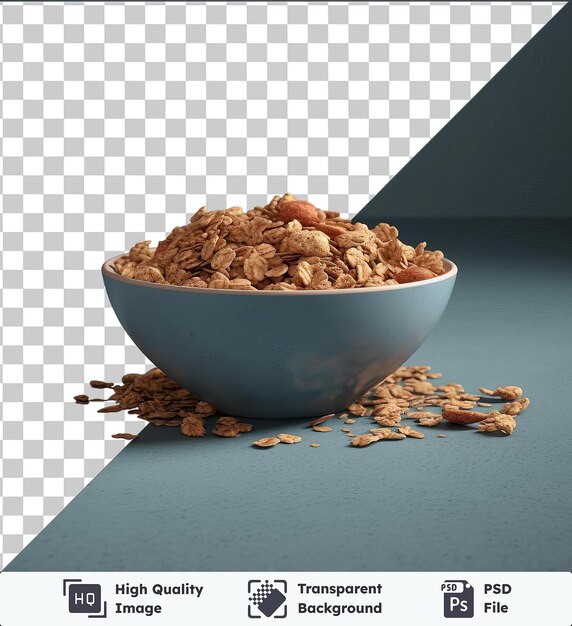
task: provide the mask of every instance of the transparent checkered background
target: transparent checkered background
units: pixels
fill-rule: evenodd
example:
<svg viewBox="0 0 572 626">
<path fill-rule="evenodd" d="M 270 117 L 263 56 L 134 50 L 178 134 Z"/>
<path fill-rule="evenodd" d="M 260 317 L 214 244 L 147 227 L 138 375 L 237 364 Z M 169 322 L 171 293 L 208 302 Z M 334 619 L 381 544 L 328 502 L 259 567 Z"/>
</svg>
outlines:
<svg viewBox="0 0 572 626">
<path fill-rule="evenodd" d="M 117 381 L 125 371 L 144 371 L 147 361 L 126 337 L 105 300 L 99 269 L 103 260 L 146 238 L 157 240 L 206 202 L 214 209 L 236 204 L 249 207 L 286 190 L 311 197 L 317 205 L 354 214 L 370 199 L 557 11 L 564 3 L 346 4 L 85 4 L 74 3 L 0 5 L 2 141 L 2 390 L 1 455 L 2 565 L 6 565 L 125 444 L 109 438 L 116 431 L 137 432 L 144 423 L 111 413 L 104 417 L 95 411 L 102 405 L 78 406 L 71 400 L 92 377 Z"/>
</svg>

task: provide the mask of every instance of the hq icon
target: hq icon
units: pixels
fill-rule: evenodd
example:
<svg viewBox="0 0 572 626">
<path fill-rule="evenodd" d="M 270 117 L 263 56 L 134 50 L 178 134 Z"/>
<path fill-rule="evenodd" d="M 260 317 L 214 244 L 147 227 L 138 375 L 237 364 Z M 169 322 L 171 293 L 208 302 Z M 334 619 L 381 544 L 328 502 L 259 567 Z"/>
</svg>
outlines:
<svg viewBox="0 0 572 626">
<path fill-rule="evenodd" d="M 444 617 L 449 618 L 472 618 L 474 615 L 474 588 L 465 580 L 446 580 L 441 586 L 441 590 L 444 594 Z"/>
<path fill-rule="evenodd" d="M 91 618 L 97 617 L 102 618 L 107 618 L 107 601 L 102 602 L 101 591 L 101 585 L 97 584 L 90 584 L 82 583 L 82 579 L 64 579 L 63 584 L 63 595 L 68 597 L 68 612 L 84 614 Z"/>
</svg>

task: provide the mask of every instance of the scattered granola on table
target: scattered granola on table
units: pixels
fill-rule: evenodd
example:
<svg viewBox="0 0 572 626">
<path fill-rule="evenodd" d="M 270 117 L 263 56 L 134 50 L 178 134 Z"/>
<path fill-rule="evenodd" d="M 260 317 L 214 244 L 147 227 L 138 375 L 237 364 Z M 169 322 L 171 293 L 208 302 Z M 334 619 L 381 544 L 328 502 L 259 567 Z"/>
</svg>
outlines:
<svg viewBox="0 0 572 626">
<path fill-rule="evenodd" d="M 530 399 L 522 396 L 524 390 L 515 386 L 497 387 L 494 391 L 480 387 L 482 393 L 500 398 L 497 402 L 502 411 L 492 408 L 488 412 L 478 411 L 476 407 L 493 408 L 493 403 L 482 402 L 480 395 L 468 393 L 459 383 L 437 384 L 442 374 L 431 371 L 431 366 L 403 366 L 367 392 L 338 416 L 345 421 L 339 430 L 351 439 L 350 446 L 365 447 L 382 440 L 423 439 L 425 434 L 405 424 L 401 420 L 413 420 L 419 427 L 432 428 L 448 423 L 469 427 L 476 424 L 476 430 L 482 433 L 501 433 L 508 436 L 514 432 L 518 421 L 514 419 L 529 407 Z M 183 435 L 194 438 L 207 436 L 206 420 L 218 413 L 215 406 L 183 388 L 156 367 L 143 374 L 127 374 L 122 377 L 122 385 L 93 380 L 90 385 L 96 389 L 110 389 L 114 392 L 107 400 L 115 403 L 99 410 L 100 414 L 125 411 L 156 426 L 179 427 Z M 253 430 L 253 425 L 231 416 L 218 416 L 211 433 L 223 438 L 234 438 Z M 301 436 L 280 432 L 277 436 L 263 438 L 253 442 L 256 447 L 273 447 L 279 443 L 292 444 L 302 441 Z M 335 428 L 323 424 L 337 414 L 329 414 L 311 420 L 307 426 L 318 433 L 332 432 Z M 355 435 L 347 424 L 359 425 L 365 418 L 369 432 Z M 73 397 L 77 404 L 86 404 L 94 400 L 84 394 Z M 131 439 L 138 436 L 127 433 L 111 435 L 115 438 Z M 439 409 L 439 413 L 427 410 L 431 408 Z M 311 443 L 310 447 L 318 447 L 319 443 Z M 436 437 L 445 438 L 443 433 Z"/>
<path fill-rule="evenodd" d="M 443 252 L 426 250 L 426 242 L 421 242 L 415 247 L 401 243 L 397 229 L 383 222 L 371 229 L 364 224 L 352 222 L 334 211 L 324 211 L 288 193 L 274 198 L 267 204 L 245 212 L 239 206 L 211 212 L 204 207 L 194 214 L 189 224 L 176 228 L 155 248 L 150 248 L 151 241 L 138 242 L 128 253 L 115 260 L 114 270 L 122 276 L 148 282 L 198 288 L 252 290 L 321 290 L 387 286 L 430 279 L 444 273 Z"/>
</svg>

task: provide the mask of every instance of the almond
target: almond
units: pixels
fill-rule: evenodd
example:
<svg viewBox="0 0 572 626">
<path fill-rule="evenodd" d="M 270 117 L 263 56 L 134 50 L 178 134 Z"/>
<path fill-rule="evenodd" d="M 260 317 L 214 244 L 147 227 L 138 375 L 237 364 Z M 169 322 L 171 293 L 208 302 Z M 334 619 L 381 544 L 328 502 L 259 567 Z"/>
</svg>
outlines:
<svg viewBox="0 0 572 626">
<path fill-rule="evenodd" d="M 293 220 L 297 220 L 304 226 L 314 226 L 319 220 L 318 210 L 315 206 L 308 202 L 298 200 L 281 203 L 279 216 L 282 221 L 289 222 Z"/>
<path fill-rule="evenodd" d="M 336 226 L 326 224 L 322 223 L 314 223 L 309 225 L 312 226 L 329 236 L 330 238 L 334 239 L 340 235 L 346 232 L 346 229 Z"/>
<path fill-rule="evenodd" d="M 482 421 L 489 416 L 487 415 L 489 414 L 472 411 L 463 410 L 452 407 L 445 407 L 442 411 L 443 418 L 452 423 L 461 424 L 470 424 Z"/>
<path fill-rule="evenodd" d="M 394 277 L 397 282 L 401 284 L 420 281 L 425 280 L 436 277 L 436 274 L 429 270 L 425 268 L 415 266 L 411 266 L 402 270 Z"/>
</svg>

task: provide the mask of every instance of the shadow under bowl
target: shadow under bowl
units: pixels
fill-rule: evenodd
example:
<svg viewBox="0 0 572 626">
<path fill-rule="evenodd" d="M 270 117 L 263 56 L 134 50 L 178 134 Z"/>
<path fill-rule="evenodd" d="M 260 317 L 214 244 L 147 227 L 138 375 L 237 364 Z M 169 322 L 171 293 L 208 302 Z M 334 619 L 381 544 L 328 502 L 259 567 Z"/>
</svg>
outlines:
<svg viewBox="0 0 572 626">
<path fill-rule="evenodd" d="M 445 274 L 433 279 L 394 286 L 322 291 L 251 291 L 205 289 L 156 284 L 122 277 L 113 270 L 113 258 L 102 266 L 103 279 L 110 302 L 122 326 L 140 350 L 158 367 L 178 383 L 216 406 L 221 414 L 260 418 L 313 417 L 343 410 L 370 388 L 404 363 L 421 345 L 443 314 L 455 283 L 457 266 L 445 259 Z"/>
</svg>

